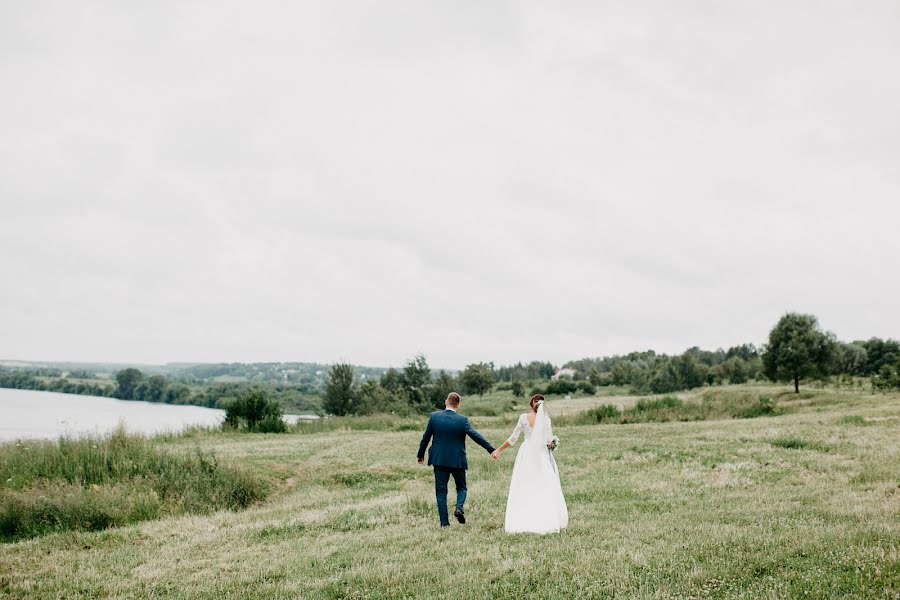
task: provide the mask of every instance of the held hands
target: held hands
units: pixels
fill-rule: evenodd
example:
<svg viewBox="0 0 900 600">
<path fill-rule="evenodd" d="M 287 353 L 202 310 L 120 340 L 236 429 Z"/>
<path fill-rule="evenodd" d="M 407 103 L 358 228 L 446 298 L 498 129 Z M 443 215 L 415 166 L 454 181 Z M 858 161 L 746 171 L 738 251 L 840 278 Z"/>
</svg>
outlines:
<svg viewBox="0 0 900 600">
<path fill-rule="evenodd" d="M 502 450 L 500 449 L 496 449 L 491 453 L 491 456 L 494 460 L 498 460 L 501 454 Z"/>
</svg>

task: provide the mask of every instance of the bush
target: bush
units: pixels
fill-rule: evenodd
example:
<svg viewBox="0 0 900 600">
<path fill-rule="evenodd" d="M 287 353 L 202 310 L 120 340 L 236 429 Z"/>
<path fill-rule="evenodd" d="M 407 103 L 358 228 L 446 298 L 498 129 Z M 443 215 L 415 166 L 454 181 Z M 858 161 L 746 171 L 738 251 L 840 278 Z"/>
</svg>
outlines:
<svg viewBox="0 0 900 600">
<path fill-rule="evenodd" d="M 733 412 L 737 418 L 754 418 L 764 416 L 769 416 L 778 414 L 777 404 L 774 400 L 767 396 L 760 396 L 755 402 L 751 402 L 742 407 L 738 407 Z"/>
<path fill-rule="evenodd" d="M 551 381 L 547 384 L 545 394 L 556 394 L 560 395 L 571 394 L 577 392 L 579 388 L 577 383 L 571 379 L 563 378 Z M 534 392 L 538 394 L 542 392 Z"/>
<path fill-rule="evenodd" d="M 263 418 L 256 426 L 256 431 L 260 433 L 284 433 L 288 430 L 286 424 L 282 416 L 278 415 L 272 415 L 270 414 Z"/>
<path fill-rule="evenodd" d="M 586 420 L 591 423 L 618 422 L 621 416 L 621 410 L 614 405 L 606 404 L 590 410 L 583 413 Z"/>
<path fill-rule="evenodd" d="M 775 401 L 766 395 L 757 397 L 746 393 L 737 395 L 724 392 L 707 392 L 700 401 L 685 401 L 673 396 L 642 398 L 634 406 L 621 410 L 612 405 L 604 405 L 591 409 L 573 417 L 561 417 L 556 420 L 558 425 L 571 424 L 582 425 L 600 423 L 626 423 L 688 421 L 733 418 L 752 418 L 780 414 L 780 410 Z"/>
<path fill-rule="evenodd" d="M 96 530 L 172 514 L 205 513 L 221 509 L 241 509 L 267 496 L 268 486 L 260 478 L 240 470 L 219 465 L 215 457 L 199 451 L 185 455 L 163 452 L 142 436 L 130 435 L 120 429 L 107 437 L 62 438 L 55 442 L 37 441 L 0 445 L 0 539 L 10 541 L 62 530 Z"/>
<path fill-rule="evenodd" d="M 589 395 L 595 395 L 597 392 L 595 385 L 588 380 L 582 380 L 577 383 L 578 389 L 583 392 Z"/>
<path fill-rule="evenodd" d="M 640 399 L 634 408 L 634 411 L 638 413 L 678 408 L 683 406 L 684 402 L 679 398 L 671 396 L 667 396 L 659 398 Z"/>
<path fill-rule="evenodd" d="M 283 412 L 280 404 L 270 398 L 261 390 L 254 389 L 246 392 L 236 399 L 226 405 L 226 414 L 223 426 L 228 428 L 239 429 L 243 428 L 247 431 L 254 431 L 278 433 L 287 431 L 283 421 Z M 275 421 L 281 421 L 280 425 Z"/>
</svg>

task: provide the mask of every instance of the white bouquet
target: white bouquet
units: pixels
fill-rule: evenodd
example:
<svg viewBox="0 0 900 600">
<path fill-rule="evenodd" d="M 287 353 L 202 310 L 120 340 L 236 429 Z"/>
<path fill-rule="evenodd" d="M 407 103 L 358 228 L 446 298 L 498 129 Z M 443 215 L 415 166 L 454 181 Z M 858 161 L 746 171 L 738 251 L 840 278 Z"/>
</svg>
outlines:
<svg viewBox="0 0 900 600">
<path fill-rule="evenodd" d="M 557 436 L 553 436 L 547 445 L 550 450 L 552 451 L 556 450 L 559 446 L 560 444 L 560 440 Z"/>
</svg>

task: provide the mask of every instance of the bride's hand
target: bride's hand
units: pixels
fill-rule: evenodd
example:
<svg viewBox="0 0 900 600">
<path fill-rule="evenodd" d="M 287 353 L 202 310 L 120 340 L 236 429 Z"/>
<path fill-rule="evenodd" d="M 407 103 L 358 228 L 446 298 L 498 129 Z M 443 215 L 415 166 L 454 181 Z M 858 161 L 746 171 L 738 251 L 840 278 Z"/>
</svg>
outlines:
<svg viewBox="0 0 900 600">
<path fill-rule="evenodd" d="M 491 453 L 491 457 L 495 460 L 497 460 L 500 456 L 501 452 L 498 448 L 497 450 L 495 450 Z"/>
</svg>

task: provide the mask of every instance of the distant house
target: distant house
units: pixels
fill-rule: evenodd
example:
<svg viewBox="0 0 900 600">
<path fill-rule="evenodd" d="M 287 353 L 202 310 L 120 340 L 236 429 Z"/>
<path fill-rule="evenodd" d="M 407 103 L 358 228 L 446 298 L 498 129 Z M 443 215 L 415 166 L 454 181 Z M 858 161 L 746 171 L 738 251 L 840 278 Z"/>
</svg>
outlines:
<svg viewBox="0 0 900 600">
<path fill-rule="evenodd" d="M 567 378 L 571 379 L 575 377 L 576 371 L 575 369 L 567 368 L 560 369 L 556 369 L 554 373 L 550 379 L 555 380 L 562 378 Z"/>
</svg>

